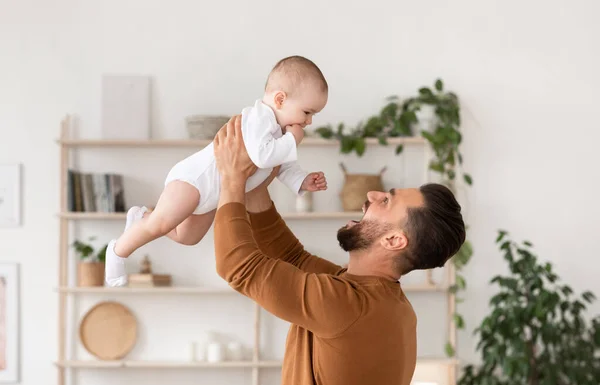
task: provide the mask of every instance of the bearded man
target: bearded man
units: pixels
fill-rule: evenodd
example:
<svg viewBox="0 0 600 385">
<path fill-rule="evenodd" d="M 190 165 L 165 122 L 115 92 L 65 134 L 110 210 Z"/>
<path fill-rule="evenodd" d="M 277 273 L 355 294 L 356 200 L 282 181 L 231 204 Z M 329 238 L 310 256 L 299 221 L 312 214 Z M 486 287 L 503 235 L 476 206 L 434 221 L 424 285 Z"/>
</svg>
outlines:
<svg viewBox="0 0 600 385">
<path fill-rule="evenodd" d="M 340 247 L 349 253 L 349 264 L 344 268 L 309 253 L 288 228 L 275 208 L 267 189 L 277 171 L 261 186 L 245 195 L 245 182 L 257 169 L 246 153 L 242 138 L 240 116 L 235 116 L 216 135 L 214 148 L 217 166 L 221 175 L 221 196 L 215 217 L 214 236 L 217 272 L 232 288 L 250 298 L 266 310 L 291 324 L 286 344 L 281 385 L 365 385 L 410 385 L 416 363 L 416 315 L 402 288 L 400 277 L 414 270 L 441 267 L 458 251 L 465 239 L 465 229 L 460 206 L 449 189 L 439 184 L 429 184 L 413 189 L 392 189 L 388 192 L 372 191 L 367 194 L 361 221 L 350 221 L 337 232 Z"/>
</svg>

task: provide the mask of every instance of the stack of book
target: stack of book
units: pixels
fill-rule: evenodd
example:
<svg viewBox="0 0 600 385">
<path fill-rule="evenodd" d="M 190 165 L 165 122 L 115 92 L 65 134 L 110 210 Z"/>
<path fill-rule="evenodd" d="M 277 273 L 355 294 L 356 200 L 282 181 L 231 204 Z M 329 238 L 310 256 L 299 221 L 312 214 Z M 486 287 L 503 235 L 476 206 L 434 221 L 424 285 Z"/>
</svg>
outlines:
<svg viewBox="0 0 600 385">
<path fill-rule="evenodd" d="M 70 212 L 125 212 L 125 206 L 123 182 L 123 176 L 119 174 L 84 173 L 70 169 L 68 172 L 68 195 L 67 207 Z"/>
<path fill-rule="evenodd" d="M 128 287 L 150 287 L 171 286 L 171 275 L 161 274 L 142 274 L 139 273 L 135 274 L 128 274 Z"/>
</svg>

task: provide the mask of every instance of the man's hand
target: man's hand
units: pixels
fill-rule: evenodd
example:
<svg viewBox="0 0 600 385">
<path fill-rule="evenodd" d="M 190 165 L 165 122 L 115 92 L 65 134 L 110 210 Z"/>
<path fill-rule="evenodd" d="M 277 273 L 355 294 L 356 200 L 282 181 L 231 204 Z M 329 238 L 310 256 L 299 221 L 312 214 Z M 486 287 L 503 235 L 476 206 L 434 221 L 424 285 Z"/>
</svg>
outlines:
<svg viewBox="0 0 600 385">
<path fill-rule="evenodd" d="M 241 129 L 241 116 L 238 115 L 231 118 L 228 123 L 219 130 L 214 140 L 214 151 L 217 168 L 221 177 L 221 192 L 218 207 L 230 202 L 234 202 L 245 203 L 245 188 L 247 179 L 258 169 L 249 157 L 244 144 Z"/>
<path fill-rule="evenodd" d="M 286 132 L 291 132 L 295 139 L 297 146 L 303 140 L 305 133 L 304 129 L 300 125 L 297 124 L 293 125 L 286 126 Z"/>
<path fill-rule="evenodd" d="M 244 144 L 241 129 L 241 115 L 236 115 L 231 118 L 228 123 L 219 130 L 214 140 L 214 151 L 217 167 L 222 179 L 238 179 L 244 182 L 258 169 L 249 157 Z"/>
<path fill-rule="evenodd" d="M 328 189 L 327 188 L 327 182 L 323 172 L 313 172 L 309 174 L 304 180 L 301 186 L 301 190 L 314 192 Z"/>
</svg>

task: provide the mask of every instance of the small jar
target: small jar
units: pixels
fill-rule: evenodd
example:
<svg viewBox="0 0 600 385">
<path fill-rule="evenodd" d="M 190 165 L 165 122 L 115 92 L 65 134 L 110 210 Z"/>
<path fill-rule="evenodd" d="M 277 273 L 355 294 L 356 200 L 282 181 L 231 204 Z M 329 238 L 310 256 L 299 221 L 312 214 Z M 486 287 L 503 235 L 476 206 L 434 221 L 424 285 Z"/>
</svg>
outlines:
<svg viewBox="0 0 600 385">
<path fill-rule="evenodd" d="M 302 195 L 297 197 L 296 200 L 296 211 L 299 212 L 311 212 L 313 209 L 313 204 L 312 193 L 310 192 L 306 192 Z"/>
<path fill-rule="evenodd" d="M 220 343 L 213 341 L 207 345 L 206 354 L 207 361 L 211 363 L 220 362 L 224 360 L 224 354 L 222 346 Z"/>
<path fill-rule="evenodd" d="M 243 348 L 242 344 L 238 342 L 233 341 L 227 344 L 228 357 L 230 361 L 242 361 L 243 359 Z"/>
</svg>

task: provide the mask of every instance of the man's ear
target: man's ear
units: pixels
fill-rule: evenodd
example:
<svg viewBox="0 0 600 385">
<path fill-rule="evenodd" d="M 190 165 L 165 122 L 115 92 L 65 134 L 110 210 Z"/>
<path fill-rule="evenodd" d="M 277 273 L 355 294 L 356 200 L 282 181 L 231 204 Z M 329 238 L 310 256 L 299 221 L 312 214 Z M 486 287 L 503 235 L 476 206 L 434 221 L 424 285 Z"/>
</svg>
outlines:
<svg viewBox="0 0 600 385">
<path fill-rule="evenodd" d="M 282 91 L 277 91 L 274 96 L 274 103 L 277 109 L 281 109 L 287 97 L 286 93 Z"/>
<path fill-rule="evenodd" d="M 380 242 L 383 247 L 387 250 L 396 251 L 400 251 L 404 249 L 408 246 L 408 240 L 404 232 L 400 231 L 396 231 L 388 233 L 382 237 Z"/>
</svg>

